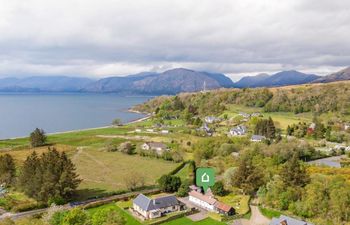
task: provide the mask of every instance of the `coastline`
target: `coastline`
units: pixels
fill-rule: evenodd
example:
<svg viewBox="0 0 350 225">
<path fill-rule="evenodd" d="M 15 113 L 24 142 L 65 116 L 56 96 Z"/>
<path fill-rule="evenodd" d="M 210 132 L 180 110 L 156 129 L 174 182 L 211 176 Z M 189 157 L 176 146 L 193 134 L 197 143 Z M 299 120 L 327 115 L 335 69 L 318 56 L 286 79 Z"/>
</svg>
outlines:
<svg viewBox="0 0 350 225">
<path fill-rule="evenodd" d="M 54 132 L 50 133 L 46 133 L 46 135 L 54 135 L 61 134 L 72 133 L 82 131 L 95 130 L 114 127 L 113 125 L 110 125 L 106 126 L 96 127 L 79 129 L 64 131 Z M 144 113 L 134 110 L 130 109 L 126 110 L 131 113 L 140 114 L 144 115 L 144 117 L 127 122 L 122 125 L 127 125 L 144 121 L 150 118 L 151 116 L 151 114 Z M 0 141 L 11 140 L 24 138 L 28 138 L 30 136 L 20 136 L 18 137 L 13 137 L 4 139 L 0 139 Z"/>
</svg>

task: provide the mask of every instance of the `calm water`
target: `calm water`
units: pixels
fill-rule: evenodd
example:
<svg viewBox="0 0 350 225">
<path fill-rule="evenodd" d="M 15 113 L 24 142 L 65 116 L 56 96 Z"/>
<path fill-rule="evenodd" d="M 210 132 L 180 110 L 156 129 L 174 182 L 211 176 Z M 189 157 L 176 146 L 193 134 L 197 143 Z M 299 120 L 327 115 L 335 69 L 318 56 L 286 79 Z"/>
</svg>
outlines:
<svg viewBox="0 0 350 225">
<path fill-rule="evenodd" d="M 30 94 L 17 94 L 0 93 L 0 139 L 23 136 L 28 136 L 31 131 L 37 127 L 44 129 L 47 133 L 80 129 L 96 127 L 110 125 L 114 118 L 119 118 L 124 122 L 131 121 L 143 117 L 143 115 L 127 112 L 127 109 L 134 105 L 147 101 L 151 97 L 123 97 L 112 94 Z"/>
</svg>

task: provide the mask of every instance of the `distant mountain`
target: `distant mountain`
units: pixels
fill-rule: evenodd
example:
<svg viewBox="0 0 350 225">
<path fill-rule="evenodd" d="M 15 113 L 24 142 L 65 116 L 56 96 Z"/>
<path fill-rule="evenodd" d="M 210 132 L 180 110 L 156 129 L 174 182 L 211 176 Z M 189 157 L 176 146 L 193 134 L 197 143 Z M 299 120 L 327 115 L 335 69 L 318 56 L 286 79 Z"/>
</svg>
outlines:
<svg viewBox="0 0 350 225">
<path fill-rule="evenodd" d="M 248 76 L 244 77 L 238 81 L 239 82 L 234 83 L 234 87 L 240 88 L 253 87 L 257 87 L 258 84 L 259 86 L 259 82 L 261 82 L 269 77 L 269 75 L 264 73 L 253 76 Z"/>
<path fill-rule="evenodd" d="M 61 76 L 33 76 L 35 77 L 21 78 L 6 78 L 0 79 L 0 91 L 5 92 L 75 92 L 79 91 L 89 83 L 93 82 L 93 80 L 86 78 L 71 77 Z"/>
<path fill-rule="evenodd" d="M 234 82 L 223 74 L 202 72 L 181 68 L 177 68 L 160 73 L 144 73 L 122 77 L 111 77 L 102 79 L 92 83 L 83 88 L 82 91 L 87 92 L 99 92 L 106 93 L 110 92 L 119 93 L 144 94 L 158 95 L 163 94 L 174 94 L 182 92 L 193 92 L 202 90 L 205 88 L 209 90 L 224 87 L 232 87 Z"/>
<path fill-rule="evenodd" d="M 234 84 L 235 87 L 241 87 L 239 88 L 250 87 L 271 87 L 280 86 L 295 85 L 309 83 L 321 77 L 313 74 L 307 74 L 299 72 L 294 70 L 289 70 L 291 71 L 283 71 L 269 76 L 265 74 L 261 74 L 256 76 L 250 77 L 243 77 L 241 80 Z"/>
<path fill-rule="evenodd" d="M 320 78 L 313 81 L 313 83 L 327 83 L 336 81 L 349 80 L 350 80 L 350 67 L 348 67 L 340 71 L 326 76 L 320 77 Z"/>
</svg>

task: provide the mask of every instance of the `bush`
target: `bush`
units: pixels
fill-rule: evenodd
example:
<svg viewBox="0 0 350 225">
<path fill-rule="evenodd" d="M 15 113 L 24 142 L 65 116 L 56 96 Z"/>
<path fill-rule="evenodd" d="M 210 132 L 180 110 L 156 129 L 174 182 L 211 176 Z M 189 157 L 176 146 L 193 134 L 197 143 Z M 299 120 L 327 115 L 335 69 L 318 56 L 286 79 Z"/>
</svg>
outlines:
<svg viewBox="0 0 350 225">
<path fill-rule="evenodd" d="M 44 130 L 37 128 L 30 134 L 30 142 L 32 147 L 37 147 L 45 145 L 47 137 L 46 136 Z"/>
</svg>

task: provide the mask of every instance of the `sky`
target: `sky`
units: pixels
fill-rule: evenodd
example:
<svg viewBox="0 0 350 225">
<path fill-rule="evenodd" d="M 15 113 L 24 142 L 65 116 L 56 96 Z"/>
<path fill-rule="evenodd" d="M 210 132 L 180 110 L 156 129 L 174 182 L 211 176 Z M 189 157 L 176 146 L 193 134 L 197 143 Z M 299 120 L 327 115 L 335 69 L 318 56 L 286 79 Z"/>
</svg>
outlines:
<svg viewBox="0 0 350 225">
<path fill-rule="evenodd" d="M 308 73 L 323 75 L 339 70 L 350 65 L 350 1 L 341 0 L 175 0 L 10 0 L 0 0 L 0 77 L 14 76 L 19 77 L 38 75 L 63 75 L 99 78 L 110 76 L 121 76 L 146 71 L 155 71 L 160 72 L 173 68 L 182 67 L 197 70 L 223 73 L 236 80 L 243 76 L 261 73 L 269 73 L 293 69 Z"/>
</svg>

